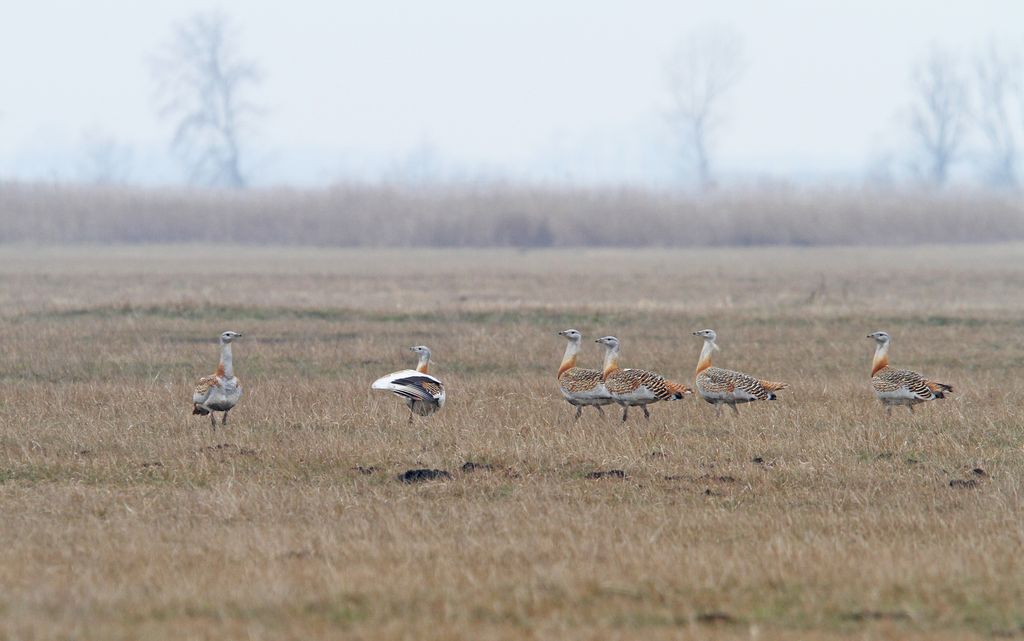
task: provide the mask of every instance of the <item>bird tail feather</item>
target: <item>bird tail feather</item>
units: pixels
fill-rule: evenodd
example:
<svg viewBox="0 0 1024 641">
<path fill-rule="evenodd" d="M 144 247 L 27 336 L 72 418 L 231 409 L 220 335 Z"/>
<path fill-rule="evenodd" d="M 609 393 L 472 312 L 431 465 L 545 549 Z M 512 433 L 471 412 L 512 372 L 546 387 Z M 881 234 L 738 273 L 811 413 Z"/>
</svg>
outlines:
<svg viewBox="0 0 1024 641">
<path fill-rule="evenodd" d="M 672 400 L 681 400 L 685 395 L 693 393 L 693 390 L 686 386 L 686 385 L 669 381 L 666 381 L 666 388 L 672 395 Z"/>
<path fill-rule="evenodd" d="M 944 392 L 953 392 L 953 387 L 948 384 L 931 381 L 926 381 L 926 384 L 933 393 L 935 397 L 940 399 L 945 398 Z"/>
<path fill-rule="evenodd" d="M 778 391 L 785 389 L 789 386 L 788 383 L 762 380 L 759 381 L 764 389 L 771 392 Z"/>
</svg>

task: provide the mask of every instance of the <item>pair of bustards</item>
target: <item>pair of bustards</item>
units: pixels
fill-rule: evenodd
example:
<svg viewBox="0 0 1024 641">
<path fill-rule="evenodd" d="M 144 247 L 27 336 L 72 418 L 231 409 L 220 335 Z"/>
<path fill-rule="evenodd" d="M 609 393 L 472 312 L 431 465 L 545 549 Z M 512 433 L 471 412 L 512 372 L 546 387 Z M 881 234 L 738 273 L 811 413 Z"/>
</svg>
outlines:
<svg viewBox="0 0 1024 641">
<path fill-rule="evenodd" d="M 569 341 L 557 374 L 560 388 L 565 399 L 576 408 L 575 418 L 580 418 L 584 406 L 593 406 L 603 415 L 602 405 L 616 403 L 623 407 L 622 421 L 626 420 L 629 406 L 639 406 L 649 419 L 647 405 L 664 400 L 678 400 L 693 392 L 687 386 L 669 381 L 657 374 L 646 370 L 619 367 L 620 342 L 616 337 L 608 336 L 596 340 L 607 349 L 602 371 L 576 367 L 583 334 L 572 328 L 558 333 Z M 777 391 L 787 388 L 787 384 L 759 379 L 749 375 L 712 366 L 711 356 L 718 348 L 716 331 L 705 329 L 692 334 L 705 340 L 698 362 L 695 384 L 698 393 L 720 413 L 722 405 L 728 405 L 736 414 L 738 404 L 759 400 L 775 400 Z M 905 406 L 912 412 L 916 404 L 944 397 L 944 393 L 954 391 L 950 385 L 929 380 L 916 372 L 890 368 L 888 354 L 891 338 L 886 332 L 880 331 L 867 335 L 877 343 L 871 373 L 874 392 L 890 414 L 893 406 Z M 370 387 L 392 392 L 405 400 L 412 420 L 413 414 L 427 416 L 440 409 L 445 404 L 445 390 L 441 381 L 428 373 L 431 351 L 423 345 L 410 348 L 418 357 L 417 369 L 399 371 L 377 379 Z M 193 395 L 194 414 L 211 416 L 211 425 L 215 426 L 214 412 L 223 412 L 222 425 L 226 425 L 228 412 L 236 405 L 242 394 L 242 388 L 234 375 L 231 343 L 242 335 L 238 332 L 227 331 L 220 335 L 221 359 L 216 372 L 199 380 Z"/>
<path fill-rule="evenodd" d="M 200 378 L 193 392 L 193 415 L 210 415 L 211 427 L 216 428 L 215 412 L 222 412 L 222 425 L 227 425 L 228 415 L 241 398 L 242 388 L 233 368 L 232 342 L 243 335 L 237 332 L 225 331 L 220 336 L 220 363 L 214 374 Z M 409 348 L 418 355 L 419 361 L 416 370 L 405 370 L 393 373 L 379 379 L 373 383 L 372 388 L 391 391 L 405 399 L 410 410 L 410 422 L 413 413 L 426 416 L 440 409 L 445 404 L 445 391 L 441 381 L 428 374 L 431 352 L 425 345 Z"/>
</svg>

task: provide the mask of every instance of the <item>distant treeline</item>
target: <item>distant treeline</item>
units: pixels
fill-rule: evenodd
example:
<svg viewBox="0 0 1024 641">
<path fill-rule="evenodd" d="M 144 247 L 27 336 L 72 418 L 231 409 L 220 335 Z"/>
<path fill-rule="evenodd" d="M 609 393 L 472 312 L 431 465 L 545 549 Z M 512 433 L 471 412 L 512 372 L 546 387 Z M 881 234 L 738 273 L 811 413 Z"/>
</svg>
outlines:
<svg viewBox="0 0 1024 641">
<path fill-rule="evenodd" d="M 934 243 L 964 243 L 1024 240 L 1024 202 L 1017 193 L 966 191 L 914 192 L 851 188 L 797 188 L 775 187 L 724 190 L 707 194 L 660 192 L 637 189 L 506 186 L 413 187 L 350 185 L 321 189 L 276 189 L 233 191 L 209 191 L 169 188 L 87 187 L 52 185 L 0 184 L 0 244 L 206 243 L 359 247 L 563 247 L 646 246 L 675 247 L 775 245 L 880 245 Z"/>
</svg>

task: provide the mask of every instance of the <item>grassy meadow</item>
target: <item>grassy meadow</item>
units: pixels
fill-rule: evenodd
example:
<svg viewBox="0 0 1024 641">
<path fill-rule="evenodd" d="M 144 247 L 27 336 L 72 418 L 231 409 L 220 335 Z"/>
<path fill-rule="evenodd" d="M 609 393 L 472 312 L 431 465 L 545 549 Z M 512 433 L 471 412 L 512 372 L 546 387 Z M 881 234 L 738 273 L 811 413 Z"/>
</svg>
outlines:
<svg viewBox="0 0 1024 641">
<path fill-rule="evenodd" d="M 5 639 L 926 639 L 986 639 L 1024 636 L 1024 431 L 1024 245 L 893 248 L 646 250 L 439 250 L 218 248 L 211 246 L 0 248 L 0 638 Z M 710 326 L 719 332 L 716 364 L 791 383 L 778 402 L 743 405 L 737 418 L 694 399 L 652 405 L 649 423 L 635 410 L 626 424 L 588 408 L 576 423 L 553 378 L 565 344 L 555 332 L 573 326 L 587 337 L 580 365 L 596 367 L 602 354 L 590 339 L 613 333 L 623 342 L 622 361 L 691 385 L 701 343 L 690 332 Z M 951 398 L 887 416 L 870 391 L 871 330 L 893 334 L 892 362 L 954 385 Z M 437 375 L 447 384 L 449 402 L 439 414 L 408 424 L 404 403 L 368 388 L 375 377 L 414 364 L 408 345 L 430 345 Z M 245 333 L 233 352 L 245 395 L 223 431 L 190 414 L 193 381 L 217 367 L 217 335 L 227 328 Z M 405 485 L 396 476 L 414 467 L 447 470 L 451 479 Z"/>
</svg>

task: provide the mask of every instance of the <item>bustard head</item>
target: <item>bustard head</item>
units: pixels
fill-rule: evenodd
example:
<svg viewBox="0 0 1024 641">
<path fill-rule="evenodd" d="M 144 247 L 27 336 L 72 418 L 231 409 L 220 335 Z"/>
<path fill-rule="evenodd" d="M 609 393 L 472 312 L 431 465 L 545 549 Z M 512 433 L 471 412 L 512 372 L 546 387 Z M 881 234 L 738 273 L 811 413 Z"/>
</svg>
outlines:
<svg viewBox="0 0 1024 641">
<path fill-rule="evenodd" d="M 705 329 L 691 333 L 694 335 L 702 338 L 708 341 L 714 342 L 717 338 L 717 335 L 715 331 L 710 329 Z"/>
<path fill-rule="evenodd" d="M 564 337 L 571 342 L 579 342 L 582 338 L 582 334 L 578 330 L 574 329 L 568 329 L 558 332 L 558 334 Z"/>
<path fill-rule="evenodd" d="M 619 347 L 619 341 L 616 337 L 612 336 L 606 336 L 595 340 L 597 341 L 594 341 L 603 345 L 609 349 L 614 349 Z"/>
<path fill-rule="evenodd" d="M 242 334 L 237 332 L 231 331 L 224 331 L 220 336 L 220 342 L 223 344 L 229 344 L 234 340 L 242 337 Z"/>
<path fill-rule="evenodd" d="M 890 335 L 883 331 L 877 331 L 867 335 L 867 338 L 873 339 L 880 345 L 885 345 L 889 344 L 891 340 Z"/>
<path fill-rule="evenodd" d="M 413 352 L 417 354 L 421 359 L 429 359 L 431 355 L 430 349 L 427 346 L 422 345 L 418 346 L 415 346 L 408 348 Z"/>
</svg>

